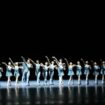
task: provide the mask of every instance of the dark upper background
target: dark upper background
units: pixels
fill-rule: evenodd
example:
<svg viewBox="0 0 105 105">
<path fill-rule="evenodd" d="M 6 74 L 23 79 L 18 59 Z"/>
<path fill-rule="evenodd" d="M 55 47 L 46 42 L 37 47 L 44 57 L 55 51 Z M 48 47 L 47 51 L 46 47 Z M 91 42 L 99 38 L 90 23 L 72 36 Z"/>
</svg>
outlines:
<svg viewBox="0 0 105 105">
<path fill-rule="evenodd" d="M 99 27 L 89 26 L 90 25 L 86 26 L 87 25 L 81 26 L 82 25 L 72 28 L 74 27 L 69 27 L 69 25 L 65 26 L 58 26 L 54 25 L 52 26 L 50 25 L 46 27 L 33 28 L 32 25 L 30 28 L 29 26 L 24 28 L 22 29 L 15 29 L 11 27 L 12 29 L 9 28 L 8 32 L 6 32 L 6 35 L 8 35 L 8 37 L 1 38 L 2 41 L 0 45 L 1 50 L 0 51 L 0 55 L 1 59 L 4 55 L 5 58 L 10 56 L 13 57 L 18 57 L 22 55 L 28 57 L 38 57 L 42 56 L 42 57 L 46 55 L 51 56 L 55 55 L 56 56 L 59 58 L 60 57 L 70 57 L 79 59 L 80 57 L 92 59 L 97 58 L 104 58 L 105 51 L 104 50 L 104 39 L 102 35 L 104 35 L 104 34 L 103 30 Z M 3 31 L 5 32 L 7 29 Z M 48 27 L 51 26 L 51 28 Z M 12 34 L 13 36 L 13 37 L 11 36 Z M 28 28 L 29 27 L 29 30 Z M 34 29 L 31 29 L 32 28 Z"/>
<path fill-rule="evenodd" d="M 49 12 L 42 10 L 39 12 L 31 12 L 27 11 L 27 13 L 24 11 L 20 13 L 21 12 L 15 11 L 14 13 L 7 10 L 5 11 L 4 15 L 2 15 L 1 33 L 0 40 L 1 38 L 0 45 L 0 58 L 2 62 L 3 60 L 7 61 L 9 56 L 13 58 L 15 60 L 21 60 L 20 57 L 22 55 L 26 57 L 30 57 L 34 59 L 44 59 L 44 56 L 47 55 L 51 57 L 53 55 L 57 56 L 58 58 L 62 57 L 66 57 L 73 60 L 74 59 L 80 59 L 81 57 L 85 59 L 100 59 L 100 58 L 104 59 L 104 52 L 105 54 L 104 47 L 104 37 L 103 37 L 105 33 L 104 30 L 102 15 L 101 15 L 100 11 L 90 10 L 90 12 L 86 10 L 86 11 L 82 9 L 82 11 L 77 10 L 73 11 L 71 10 L 67 12 L 65 11 L 59 12 L 61 11 L 52 12 L 54 11 L 49 11 Z"/>
</svg>

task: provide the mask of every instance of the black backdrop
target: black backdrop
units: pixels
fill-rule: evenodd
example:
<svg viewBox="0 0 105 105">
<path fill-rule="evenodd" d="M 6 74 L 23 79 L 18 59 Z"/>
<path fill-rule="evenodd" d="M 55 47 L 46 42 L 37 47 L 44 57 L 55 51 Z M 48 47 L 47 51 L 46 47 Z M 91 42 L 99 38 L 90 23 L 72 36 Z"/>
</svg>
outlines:
<svg viewBox="0 0 105 105">
<path fill-rule="evenodd" d="M 49 40 L 50 39 L 46 36 L 42 36 L 42 39 L 40 35 L 39 39 L 37 36 L 37 40 L 35 37 L 38 35 L 33 36 L 29 39 L 22 39 L 16 38 L 19 40 L 14 41 L 10 40 L 11 41 L 10 44 L 8 40 L 8 45 L 3 45 L 1 48 L 1 52 L 0 59 L 1 63 L 2 61 L 9 62 L 8 57 L 11 57 L 14 62 L 17 61 L 22 61 L 20 57 L 21 55 L 25 57 L 26 59 L 29 57 L 33 59 L 34 60 L 39 59 L 40 61 L 40 62 L 44 63 L 46 60 L 44 56 L 48 55 L 47 56 L 52 60 L 51 58 L 52 56 L 56 56 L 59 60 L 59 58 L 64 58 L 64 57 L 68 58 L 69 61 L 73 61 L 74 64 L 75 62 L 81 58 L 82 58 L 85 60 L 91 60 L 98 61 L 101 59 L 105 60 L 104 51 L 104 47 L 103 42 L 100 42 L 99 39 L 101 40 L 100 36 L 98 40 L 96 39 L 87 38 L 85 39 L 86 35 L 85 37 L 79 36 L 69 36 L 63 35 L 63 38 L 55 38 L 56 35 L 49 35 L 49 37 L 54 37 Z M 35 80 L 36 78 L 34 74 L 34 69 L 32 69 L 30 78 L 31 80 Z M 5 73 L 4 71 L 2 79 L 0 80 L 6 80 Z M 55 74 L 54 78 L 57 79 L 58 79 L 57 72 L 55 69 Z M 68 79 L 67 72 L 66 70 L 64 78 L 67 79 Z M 94 78 L 94 76 L 90 76 L 90 78 Z M 12 81 L 13 80 L 16 78 L 12 77 Z M 74 76 L 76 80 L 76 78 L 78 77 Z M 6 68 L 2 65 L 4 68 L 4 69 Z M 57 36 L 60 37 L 60 35 Z M 84 76 L 81 77 L 84 78 Z M 43 79 L 43 77 L 40 78 Z M 21 80 L 21 77 L 20 78 Z"/>
<path fill-rule="evenodd" d="M 94 18 L 87 18 L 83 17 L 85 18 L 79 18 L 77 19 L 75 18 L 71 20 L 67 19 L 63 19 L 63 22 L 61 18 L 60 18 L 56 20 L 56 18 L 51 20 L 49 19 L 45 19 L 46 21 L 39 19 L 38 18 L 38 22 L 34 23 L 36 22 L 30 20 L 30 22 L 25 19 L 19 21 L 19 20 L 13 22 L 13 19 L 11 24 L 11 22 L 5 19 L 5 24 L 3 24 L 1 29 L 0 46 L 0 62 L 4 61 L 8 63 L 8 57 L 10 57 L 15 61 L 21 61 L 20 55 L 21 56 L 22 55 L 26 58 L 30 57 L 34 60 L 38 59 L 42 62 L 45 62 L 46 60 L 44 56 L 46 55 L 50 57 L 51 59 L 51 56 L 56 56 L 57 58 L 61 58 L 65 57 L 74 62 L 74 63 L 81 58 L 85 59 L 86 60 L 93 60 L 97 61 L 101 59 L 105 60 L 104 39 L 104 31 L 103 26 L 101 20 L 99 21 L 95 21 L 98 19 Z M 34 79 L 34 76 L 32 72 L 31 80 L 32 79 Z M 6 79 L 4 76 L 2 79 Z M 57 79 L 57 75 L 56 73 L 56 77 Z"/>
</svg>

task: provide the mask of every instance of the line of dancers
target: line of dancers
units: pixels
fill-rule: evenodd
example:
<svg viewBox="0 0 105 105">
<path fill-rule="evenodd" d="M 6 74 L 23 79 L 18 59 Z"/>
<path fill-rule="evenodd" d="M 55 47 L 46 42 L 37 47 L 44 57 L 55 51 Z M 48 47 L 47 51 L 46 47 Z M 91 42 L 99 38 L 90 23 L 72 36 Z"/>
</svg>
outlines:
<svg viewBox="0 0 105 105">
<path fill-rule="evenodd" d="M 46 85 L 48 84 L 48 80 L 47 79 L 49 74 L 50 78 L 49 81 L 49 85 L 53 85 L 54 70 L 57 70 L 58 72 L 59 81 L 59 85 L 63 85 L 63 76 L 65 75 L 65 71 L 68 70 L 68 71 L 67 75 L 69 76 L 68 85 L 72 84 L 72 85 L 74 84 L 73 77 L 76 74 L 78 77 L 78 85 L 82 84 L 81 83 L 81 76 L 83 73 L 86 77 L 86 83 L 88 86 L 89 82 L 89 75 L 92 69 L 95 77 L 95 84 L 98 84 L 98 77 L 100 73 L 102 76 L 102 84 L 104 84 L 105 68 L 105 61 L 102 61 L 102 59 L 99 65 L 95 62 L 91 61 L 92 62 L 84 61 L 83 59 L 79 59 L 81 60 L 76 62 L 78 63 L 74 64 L 70 61 L 69 63 L 68 61 L 65 57 L 64 59 L 65 63 L 64 64 L 63 59 L 59 59 L 59 61 L 54 55 L 51 62 L 47 55 L 46 57 L 45 55 L 46 61 L 44 64 L 39 62 L 39 60 L 36 60 L 36 62 L 30 58 L 26 59 L 22 56 L 21 55 L 22 62 L 13 62 L 13 61 L 10 57 L 8 64 L 6 62 L 2 62 L 2 65 L 0 65 L 0 79 L 2 76 L 2 72 L 5 72 L 5 69 L 1 66 L 3 65 L 7 66 L 6 67 L 7 86 L 11 86 L 11 77 L 14 76 L 15 76 L 15 85 L 17 86 L 19 82 L 20 71 L 21 69 L 22 75 L 22 80 L 21 78 L 22 83 L 25 82 L 26 82 L 26 85 L 30 85 L 29 83 L 30 71 L 31 73 L 30 69 L 35 67 L 35 73 L 37 84 L 38 85 L 40 85 L 40 80 L 41 74 L 43 75 L 44 79 L 44 85 Z M 76 68 L 76 72 L 74 72 L 74 68 Z M 12 74 L 12 70 L 14 70 L 14 74 Z M 84 72 L 81 71 L 83 70 Z"/>
</svg>

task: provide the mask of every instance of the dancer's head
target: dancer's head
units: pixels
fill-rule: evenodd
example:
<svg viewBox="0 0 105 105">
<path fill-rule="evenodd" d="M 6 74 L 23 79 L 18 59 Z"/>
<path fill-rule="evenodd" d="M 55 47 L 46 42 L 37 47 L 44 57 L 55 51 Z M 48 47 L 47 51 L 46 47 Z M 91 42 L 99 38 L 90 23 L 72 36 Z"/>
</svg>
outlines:
<svg viewBox="0 0 105 105">
<path fill-rule="evenodd" d="M 11 62 L 8 62 L 8 65 L 11 65 Z"/>
<path fill-rule="evenodd" d="M 88 64 L 88 61 L 84 62 L 87 64 Z"/>
<path fill-rule="evenodd" d="M 30 63 L 30 59 L 27 59 L 27 63 Z"/>
<path fill-rule="evenodd" d="M 45 62 L 45 65 L 48 65 L 48 62 Z"/>
<path fill-rule="evenodd" d="M 36 60 L 36 63 L 39 63 L 39 60 Z"/>
<path fill-rule="evenodd" d="M 18 66 L 18 62 L 15 62 L 15 65 Z"/>
<path fill-rule="evenodd" d="M 97 65 L 97 62 L 94 62 L 94 65 Z"/>
<path fill-rule="evenodd" d="M 80 65 L 80 61 L 77 61 L 77 64 Z"/>
<path fill-rule="evenodd" d="M 59 59 L 59 62 L 62 62 L 62 59 Z"/>
<path fill-rule="evenodd" d="M 102 64 L 105 64 L 105 61 L 103 61 Z"/>
<path fill-rule="evenodd" d="M 74 63 L 70 62 L 69 64 L 72 65 Z"/>
<path fill-rule="evenodd" d="M 52 61 L 51 64 L 54 64 L 54 61 Z"/>
</svg>

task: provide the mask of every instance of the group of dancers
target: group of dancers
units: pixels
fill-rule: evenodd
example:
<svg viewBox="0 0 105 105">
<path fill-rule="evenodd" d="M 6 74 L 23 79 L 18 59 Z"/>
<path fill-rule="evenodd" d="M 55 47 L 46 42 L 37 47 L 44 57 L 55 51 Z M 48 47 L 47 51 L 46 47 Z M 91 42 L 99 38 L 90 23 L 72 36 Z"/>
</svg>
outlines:
<svg viewBox="0 0 105 105">
<path fill-rule="evenodd" d="M 78 85 L 82 84 L 81 83 L 81 76 L 83 73 L 86 77 L 86 83 L 88 86 L 89 82 L 89 75 L 91 70 L 93 70 L 93 73 L 95 77 L 95 84 L 98 84 L 98 77 L 100 73 L 102 76 L 102 84 L 104 84 L 105 68 L 105 61 L 101 61 L 100 65 L 99 63 L 98 65 L 97 62 L 93 62 L 85 61 L 82 59 L 81 59 L 75 64 L 74 65 L 72 61 L 68 62 L 68 60 L 66 58 L 58 60 L 54 55 L 51 62 L 47 55 L 46 57 L 45 55 L 46 61 L 45 63 L 40 63 L 39 60 L 37 60 L 35 61 L 30 58 L 26 59 L 22 56 L 21 57 L 22 61 L 20 62 L 13 62 L 13 61 L 10 57 L 8 64 L 6 62 L 2 62 L 2 65 L 0 65 L 0 79 L 2 76 L 2 72 L 5 72 L 6 74 L 7 80 L 7 86 L 10 86 L 11 84 L 11 77 L 14 76 L 15 76 L 15 85 L 17 86 L 19 82 L 20 70 L 22 71 L 22 76 L 21 81 L 26 83 L 26 85 L 29 85 L 30 70 L 35 67 L 35 73 L 37 84 L 38 85 L 40 85 L 40 80 L 41 74 L 43 74 L 44 80 L 44 85 L 50 84 L 48 85 L 53 85 L 54 70 L 57 70 L 58 72 L 59 81 L 59 85 L 63 85 L 63 77 L 65 74 L 64 70 L 68 70 L 67 73 L 68 71 L 67 75 L 69 76 L 68 85 L 72 84 L 73 86 L 74 82 L 73 77 L 75 74 L 78 76 Z M 5 69 L 1 66 L 4 65 L 6 66 L 6 73 L 5 71 Z M 48 74 L 50 78 L 49 81 L 48 83 Z M 74 72 L 74 67 L 76 68 L 76 72 Z M 12 70 L 14 70 L 14 75 L 12 71 Z M 81 71 L 83 70 L 84 72 Z M 64 61 L 66 62 L 63 62 Z"/>
</svg>

